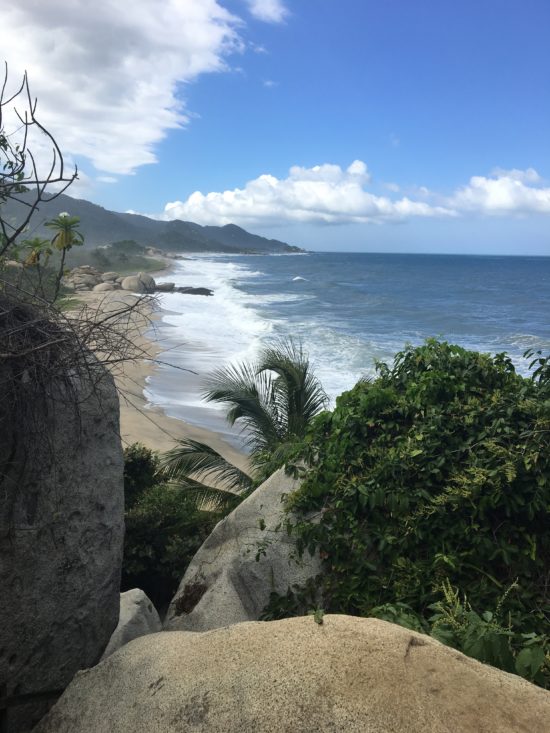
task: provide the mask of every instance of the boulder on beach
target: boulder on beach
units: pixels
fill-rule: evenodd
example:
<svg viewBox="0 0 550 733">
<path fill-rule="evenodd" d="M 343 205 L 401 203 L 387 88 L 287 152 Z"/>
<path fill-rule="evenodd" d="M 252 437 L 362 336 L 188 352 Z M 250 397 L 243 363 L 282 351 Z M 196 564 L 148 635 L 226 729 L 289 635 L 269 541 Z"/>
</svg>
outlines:
<svg viewBox="0 0 550 733">
<path fill-rule="evenodd" d="M 106 272 L 101 275 L 101 280 L 105 282 L 109 282 L 117 280 L 119 276 L 117 272 Z"/>
<path fill-rule="evenodd" d="M 90 289 L 94 287 L 99 284 L 100 280 L 98 276 L 93 275 L 89 274 L 78 274 L 72 276 L 72 280 L 76 286 L 81 285 L 86 287 Z"/>
<path fill-rule="evenodd" d="M 116 289 L 114 284 L 111 282 L 103 282 L 94 286 L 93 289 L 94 292 L 105 292 L 112 291 Z"/>
<path fill-rule="evenodd" d="M 120 611 L 118 623 L 101 658 L 105 659 L 126 644 L 136 638 L 149 634 L 161 631 L 162 625 L 158 614 L 153 604 L 143 590 L 135 588 L 120 594 Z"/>
<path fill-rule="evenodd" d="M 311 556 L 306 552 L 300 561 L 293 559 L 296 551 L 294 538 L 287 533 L 282 525 L 284 519 L 283 498 L 300 484 L 279 469 L 223 520 L 219 522 L 193 558 L 169 607 L 165 628 L 195 631 L 203 631 L 243 621 L 258 620 L 273 591 L 283 594 L 294 584 L 303 584 L 321 571 L 319 556 Z"/>
<path fill-rule="evenodd" d="M 156 289 L 156 284 L 154 278 L 146 273 L 140 272 L 138 275 L 130 276 L 124 278 L 121 283 L 122 289 L 136 293 L 140 293 L 145 294 L 150 293 L 154 293 Z"/>
<path fill-rule="evenodd" d="M 177 287 L 176 291 L 183 294 L 189 294 L 198 295 L 211 296 L 214 294 L 212 290 L 204 287 Z"/>
<path fill-rule="evenodd" d="M 173 291 L 175 287 L 175 283 L 171 282 L 166 282 L 162 283 L 157 283 L 156 286 L 156 291 L 159 292 L 171 292 Z"/>
<path fill-rule="evenodd" d="M 137 638 L 93 669 L 78 673 L 58 703 L 39 725 L 34 733 L 192 733 L 451 733 L 548 733 L 550 717 L 550 693 L 516 676 L 482 664 L 428 637 L 381 620 L 328 614 L 319 625 L 311 616 L 268 622 L 243 623 L 205 633 L 165 632 Z"/>
</svg>

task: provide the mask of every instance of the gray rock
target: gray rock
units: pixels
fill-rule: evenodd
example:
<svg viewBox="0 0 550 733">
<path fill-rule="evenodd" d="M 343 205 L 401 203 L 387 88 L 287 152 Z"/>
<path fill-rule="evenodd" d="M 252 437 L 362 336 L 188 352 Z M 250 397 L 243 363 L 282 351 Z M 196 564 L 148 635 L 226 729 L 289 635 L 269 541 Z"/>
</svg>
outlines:
<svg viewBox="0 0 550 733">
<path fill-rule="evenodd" d="M 122 280 L 122 289 L 137 293 L 151 293 L 155 292 L 156 286 L 154 278 L 147 274 L 142 272 L 137 275 L 127 277 Z"/>
<path fill-rule="evenodd" d="M 99 278 L 93 275 L 83 275 L 77 274 L 79 275 L 73 275 L 71 279 L 72 279 L 75 285 L 76 286 L 80 285 L 88 287 L 90 289 L 99 283 Z"/>
<path fill-rule="evenodd" d="M 162 625 L 156 609 L 145 593 L 140 589 L 133 589 L 120 594 L 120 612 L 118 624 L 102 656 L 102 661 L 130 641 L 144 635 L 161 631 Z"/>
<path fill-rule="evenodd" d="M 30 698 L 30 703 L 11 706 L 0 717 L 9 733 L 28 731 L 71 680 L 76 671 L 96 664 L 118 622 L 120 577 L 124 528 L 123 459 L 119 435 L 119 410 L 117 393 L 111 376 L 89 355 L 89 371 L 62 371 L 48 376 L 35 371 L 22 380 L 20 359 L 17 366 L 5 362 L 0 367 L 0 567 L 0 698 L 43 693 L 43 699 Z"/>
<path fill-rule="evenodd" d="M 204 287 L 179 287 L 175 290 L 182 294 L 189 294 L 196 295 L 211 296 L 214 294 L 212 290 Z"/>
<path fill-rule="evenodd" d="M 157 283 L 156 286 L 156 291 L 159 292 L 171 292 L 173 291 L 175 287 L 175 283 L 169 282 L 166 282 L 162 283 Z"/>
<path fill-rule="evenodd" d="M 94 286 L 93 289 L 94 292 L 106 292 L 114 290 L 115 288 L 114 284 L 110 282 L 103 282 Z"/>
<path fill-rule="evenodd" d="M 106 272 L 101 275 L 101 279 L 103 282 L 107 282 L 116 281 L 119 277 L 118 273 L 114 272 Z"/>
<path fill-rule="evenodd" d="M 283 497 L 297 488 L 298 483 L 279 469 L 227 517 L 219 522 L 193 558 L 169 607 L 165 628 L 171 630 L 203 631 L 248 620 L 257 620 L 268 602 L 272 591 L 284 594 L 292 584 L 301 584 L 320 572 L 320 560 L 305 553 L 301 560 L 294 560 L 295 546 L 293 538 L 280 526 L 283 519 Z"/>
<path fill-rule="evenodd" d="M 514 675 L 484 665 L 431 638 L 380 620 L 328 614 L 320 625 L 310 616 L 270 622 L 243 623 L 205 633 L 165 632 L 136 639 L 95 668 L 78 674 L 61 699 L 33 733 L 451 733 L 549 733 L 550 693 Z"/>
</svg>

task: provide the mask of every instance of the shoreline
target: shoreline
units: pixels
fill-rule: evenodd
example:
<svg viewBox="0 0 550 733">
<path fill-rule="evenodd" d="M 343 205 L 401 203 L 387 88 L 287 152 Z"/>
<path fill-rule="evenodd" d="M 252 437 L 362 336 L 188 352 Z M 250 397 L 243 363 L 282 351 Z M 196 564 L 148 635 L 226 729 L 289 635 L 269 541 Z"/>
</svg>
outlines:
<svg viewBox="0 0 550 733">
<path fill-rule="evenodd" d="M 250 469 L 247 456 L 229 443 L 218 433 L 213 430 L 201 427 L 167 415 L 161 407 L 149 404 L 144 394 L 147 378 L 152 375 L 158 366 L 155 360 L 163 350 L 161 344 L 154 337 L 155 322 L 161 318 L 162 309 L 151 299 L 133 315 L 130 330 L 132 341 L 140 352 L 140 358 L 124 362 L 111 369 L 119 395 L 120 413 L 120 437 L 124 448 L 138 442 L 155 451 L 164 452 L 176 446 L 177 439 L 189 439 L 207 443 L 236 466 L 246 471 Z M 77 295 L 86 307 L 101 312 L 136 302 L 139 296 L 127 291 L 117 290 L 105 293 L 84 292 Z M 165 268 L 150 274 L 154 277 L 167 275 L 171 270 L 172 262 L 167 259 Z"/>
</svg>

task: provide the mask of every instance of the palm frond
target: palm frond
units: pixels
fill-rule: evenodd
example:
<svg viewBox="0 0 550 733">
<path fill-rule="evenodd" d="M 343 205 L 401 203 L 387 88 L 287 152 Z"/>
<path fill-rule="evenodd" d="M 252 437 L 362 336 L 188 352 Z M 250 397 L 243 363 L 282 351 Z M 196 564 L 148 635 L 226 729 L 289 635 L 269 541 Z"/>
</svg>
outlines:
<svg viewBox="0 0 550 733">
<path fill-rule="evenodd" d="M 227 420 L 232 425 L 238 422 L 243 428 L 248 446 L 253 450 L 263 450 L 278 443 L 283 433 L 277 405 L 273 398 L 273 381 L 268 373 L 258 375 L 258 365 L 249 363 L 220 368 L 212 373 L 205 383 L 204 399 L 217 402 L 228 405 Z"/>
<path fill-rule="evenodd" d="M 302 435 L 313 417 L 326 408 L 328 398 L 320 382 L 311 371 L 309 358 L 300 344 L 291 339 L 286 339 L 264 349 L 259 360 L 259 372 L 270 371 L 277 375 L 274 381 L 274 396 L 279 412 L 285 415 L 286 427 L 286 435 Z"/>
<path fill-rule="evenodd" d="M 168 451 L 161 459 L 161 469 L 163 476 L 172 481 L 193 480 L 188 477 L 194 477 L 201 483 L 204 479 L 213 480 L 232 487 L 238 493 L 245 492 L 253 486 L 253 478 L 231 463 L 212 447 L 204 443 L 190 439 L 179 440 L 177 446 Z"/>
<path fill-rule="evenodd" d="M 182 476 L 181 478 L 168 481 L 168 486 L 173 489 L 184 492 L 193 502 L 196 508 L 200 510 L 216 512 L 225 515 L 232 511 L 242 500 L 248 496 L 252 489 L 240 494 L 235 493 L 229 490 L 210 486 L 188 477 Z"/>
</svg>

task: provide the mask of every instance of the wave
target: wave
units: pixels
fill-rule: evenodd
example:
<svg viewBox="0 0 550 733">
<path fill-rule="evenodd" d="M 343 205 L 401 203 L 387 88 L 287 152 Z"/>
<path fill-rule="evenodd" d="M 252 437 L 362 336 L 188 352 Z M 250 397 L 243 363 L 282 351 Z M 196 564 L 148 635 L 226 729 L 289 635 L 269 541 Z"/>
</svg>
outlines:
<svg viewBox="0 0 550 733">
<path fill-rule="evenodd" d="M 163 311 L 155 336 L 163 351 L 161 359 L 179 368 L 160 366 L 147 384 L 147 398 L 173 416 L 224 432 L 223 409 L 201 401 L 202 381 L 214 369 L 245 360 L 254 360 L 264 344 L 290 335 L 302 343 L 333 404 L 337 396 L 352 387 L 361 377 L 375 375 L 375 361 L 392 362 L 393 356 L 407 344 L 418 345 L 431 335 L 472 349 L 486 352 L 508 351 L 520 373 L 526 374 L 528 365 L 522 354 L 528 347 L 550 349 L 550 336 L 545 325 L 536 324 L 523 305 L 508 312 L 507 297 L 501 303 L 496 295 L 482 289 L 473 300 L 469 270 L 458 280 L 455 267 L 434 278 L 424 258 L 411 283 L 409 259 L 400 269 L 388 271 L 386 260 L 380 260 L 383 270 L 375 272 L 376 259 L 369 259 L 369 268 L 361 261 L 344 261 L 351 256 L 308 256 L 299 277 L 289 255 L 264 257 L 198 256 L 176 263 L 172 272 L 158 281 L 173 281 L 179 286 L 203 286 L 214 290 L 212 298 L 171 293 L 159 295 Z M 181 372 L 181 368 L 192 370 L 193 374 Z M 294 278 L 302 278 L 297 289 Z M 402 279 L 392 280 L 396 272 Z M 448 283 L 455 284 L 452 293 Z"/>
</svg>

